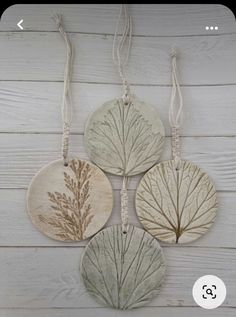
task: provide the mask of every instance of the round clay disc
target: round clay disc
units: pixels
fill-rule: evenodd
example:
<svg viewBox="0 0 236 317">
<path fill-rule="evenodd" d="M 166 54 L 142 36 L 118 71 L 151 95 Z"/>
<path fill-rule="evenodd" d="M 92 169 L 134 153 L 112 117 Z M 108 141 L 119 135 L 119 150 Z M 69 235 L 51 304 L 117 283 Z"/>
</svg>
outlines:
<svg viewBox="0 0 236 317">
<path fill-rule="evenodd" d="M 112 189 L 109 181 L 103 172 L 97 167 L 89 162 L 77 159 L 70 159 L 68 166 L 64 166 L 63 160 L 54 161 L 39 171 L 32 180 L 28 190 L 27 202 L 28 212 L 33 223 L 40 231 L 51 238 L 62 241 L 78 241 L 83 240 L 97 233 L 106 223 L 112 211 L 113 201 Z"/>
<path fill-rule="evenodd" d="M 86 248 L 81 261 L 80 270 L 85 286 L 88 291 L 98 302 L 117 309 L 129 309 L 143 306 L 159 293 L 161 284 L 165 275 L 165 261 L 162 250 L 157 240 L 144 230 L 130 225 L 126 234 L 123 233 L 120 225 L 116 225 L 104 229 L 91 239 Z"/>
<path fill-rule="evenodd" d="M 151 168 L 142 178 L 136 192 L 136 211 L 139 219 L 147 231 L 155 237 L 165 242 L 174 243 L 185 243 L 193 241 L 206 233 L 213 223 L 216 215 L 217 207 L 217 202 L 216 191 L 212 182 L 206 173 L 202 171 L 199 167 L 192 163 L 187 161 L 181 161 L 181 167 L 177 171 L 173 160 L 163 162 Z"/>
<path fill-rule="evenodd" d="M 164 128 L 157 111 L 152 107 L 141 101 L 136 96 L 131 96 L 129 104 L 125 104 L 122 98 L 110 100 L 97 109 L 88 120 L 85 130 L 85 145 L 91 160 L 102 169 L 107 172 L 117 175 L 128 176 L 139 174 L 145 171 L 155 164 L 160 156 L 164 141 Z"/>
</svg>

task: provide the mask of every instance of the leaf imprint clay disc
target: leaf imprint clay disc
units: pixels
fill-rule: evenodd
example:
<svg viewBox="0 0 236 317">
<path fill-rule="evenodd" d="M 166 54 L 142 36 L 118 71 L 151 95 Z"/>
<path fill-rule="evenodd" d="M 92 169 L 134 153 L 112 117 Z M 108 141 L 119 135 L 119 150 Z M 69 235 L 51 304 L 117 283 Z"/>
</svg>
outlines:
<svg viewBox="0 0 236 317">
<path fill-rule="evenodd" d="M 216 215 L 217 203 L 216 191 L 212 182 L 206 173 L 202 171 L 199 167 L 190 162 L 182 160 L 179 170 L 176 170 L 174 160 L 169 160 L 156 165 L 147 172 L 143 177 L 137 189 L 136 196 L 136 209 L 139 219 L 147 231 L 155 237 L 165 242 L 174 243 L 185 243 L 190 242 L 198 238 L 205 233 L 210 228 L 214 221 Z"/>
<path fill-rule="evenodd" d="M 165 274 L 165 260 L 160 246 L 157 240 L 144 230 L 130 225 L 127 234 L 122 233 L 122 227 L 119 225 L 106 228 L 93 237 L 87 246 L 83 255 L 80 269 L 83 280 L 88 292 L 92 295 L 101 303 L 117 309 L 129 309 L 143 306 L 159 293 L 159 290 Z"/>
<path fill-rule="evenodd" d="M 160 156 L 164 140 L 164 128 L 162 123 L 156 110 L 145 103 L 140 101 L 136 96 L 130 95 L 130 101 L 126 104 L 122 98 L 108 101 L 101 107 L 94 112 L 87 123 L 85 130 L 85 144 L 90 157 L 93 162 L 105 171 L 116 175 L 129 176 L 139 174 L 145 171 L 155 164 Z"/>
<path fill-rule="evenodd" d="M 68 166 L 64 166 L 63 160 L 54 161 L 39 171 L 33 178 L 29 187 L 27 200 L 28 210 L 29 214 L 34 225 L 43 233 L 51 238 L 62 241 L 79 241 L 87 238 L 98 232 L 104 225 L 107 221 L 112 211 L 113 201 L 112 189 L 109 181 L 103 172 L 93 164 L 79 159 L 70 159 Z"/>
</svg>

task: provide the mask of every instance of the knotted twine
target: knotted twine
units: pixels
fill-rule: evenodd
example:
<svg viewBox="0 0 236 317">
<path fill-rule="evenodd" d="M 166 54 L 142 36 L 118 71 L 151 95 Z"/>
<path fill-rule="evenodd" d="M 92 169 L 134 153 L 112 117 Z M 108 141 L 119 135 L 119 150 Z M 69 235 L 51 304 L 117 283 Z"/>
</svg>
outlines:
<svg viewBox="0 0 236 317">
<path fill-rule="evenodd" d="M 131 43 L 132 37 L 132 21 L 131 17 L 128 12 L 128 8 L 126 4 L 121 4 L 120 11 L 117 22 L 113 41 L 113 45 L 112 56 L 114 65 L 116 66 L 120 77 L 122 81 L 124 91 L 124 95 L 122 97 L 123 102 L 125 106 L 129 105 L 130 101 L 130 88 L 127 80 L 125 76 L 125 67 L 127 66 L 130 54 Z M 128 228 L 128 178 L 125 174 L 123 177 L 122 188 L 120 192 L 121 200 L 121 218 L 122 232 L 127 234 Z M 119 28 L 123 25 L 119 40 L 118 38 Z"/>
<path fill-rule="evenodd" d="M 71 95 L 70 84 L 72 76 L 72 72 L 73 52 L 72 45 L 66 32 L 63 24 L 62 15 L 56 14 L 52 17 L 55 21 L 59 31 L 66 44 L 67 52 L 66 63 L 64 73 L 64 85 L 62 103 L 62 119 L 63 123 L 62 146 L 62 154 L 65 167 L 68 165 L 69 140 L 70 130 L 72 118 L 72 106 Z"/>
<path fill-rule="evenodd" d="M 181 166 L 180 143 L 180 129 L 182 120 L 183 110 L 183 100 L 178 78 L 177 73 L 177 63 L 176 61 L 177 57 L 177 53 L 175 49 L 173 49 L 171 54 L 172 62 L 172 89 L 170 105 L 169 112 L 169 122 L 171 127 L 172 139 L 172 158 L 174 161 L 176 170 L 179 170 Z"/>
</svg>

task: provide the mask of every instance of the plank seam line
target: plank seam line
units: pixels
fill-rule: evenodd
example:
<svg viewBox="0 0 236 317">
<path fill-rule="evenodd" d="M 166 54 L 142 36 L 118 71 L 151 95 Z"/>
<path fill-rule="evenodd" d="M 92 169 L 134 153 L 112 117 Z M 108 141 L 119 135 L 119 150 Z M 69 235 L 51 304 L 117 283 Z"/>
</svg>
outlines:
<svg viewBox="0 0 236 317">
<path fill-rule="evenodd" d="M 0 250 L 3 249 L 77 249 L 83 249 L 87 246 L 85 245 L 54 245 L 50 245 L 48 246 L 0 246 Z M 175 249 L 179 248 L 184 249 L 199 249 L 204 250 L 202 249 L 210 250 L 208 249 L 215 250 L 235 250 L 236 252 L 236 244 L 235 247 L 221 247 L 201 246 L 193 246 L 187 245 L 183 246 L 169 245 L 161 243 L 159 244 L 165 249 Z"/>
<path fill-rule="evenodd" d="M 226 33 L 214 34 L 206 34 L 204 33 L 198 34 L 168 35 L 144 35 L 138 34 L 132 36 L 135 38 L 182 38 L 191 37 L 189 38 L 196 37 L 218 37 L 223 36 L 236 35 L 236 32 L 224 32 Z M 41 33 L 54 34 L 59 32 L 52 30 L 23 30 L 25 31 L 19 30 L 20 31 L 13 29 L 15 30 L 2 30 L 1 29 L 0 34 L 5 33 L 10 33 L 14 35 L 20 33 L 18 34 L 37 33 Z M 103 36 L 108 37 L 112 37 L 115 35 L 112 33 L 103 33 L 83 32 L 69 31 L 68 34 L 73 35 L 82 35 L 99 37 Z"/>
<path fill-rule="evenodd" d="M 4 135 L 27 135 L 61 135 L 62 133 L 63 132 L 51 131 L 0 131 L 0 136 L 1 134 Z M 232 134 L 226 135 L 227 134 L 221 135 L 195 135 L 197 134 L 191 135 L 183 135 L 183 134 L 179 137 L 184 138 L 235 138 L 236 136 L 236 134 Z M 80 132 L 72 132 L 69 134 L 79 136 L 84 136 L 84 133 Z M 168 134 L 165 135 L 166 139 L 172 137 Z"/>
<path fill-rule="evenodd" d="M 0 79 L 1 84 L 2 83 L 6 82 L 6 83 L 10 82 L 17 83 L 19 82 L 24 83 L 63 83 L 63 80 L 38 80 L 32 79 L 27 80 L 27 79 L 18 80 L 4 79 Z M 74 84 L 98 85 L 120 86 L 123 84 L 116 82 L 112 82 L 114 83 L 108 82 L 94 82 L 92 81 L 88 82 L 86 81 L 72 80 L 71 83 Z M 180 84 L 180 87 L 208 87 L 235 86 L 236 84 L 236 83 L 223 83 L 221 84 Z M 132 87 L 173 87 L 169 84 L 152 84 L 148 83 L 146 84 L 136 83 L 130 83 L 131 88 Z"/>
<path fill-rule="evenodd" d="M 0 307 L 0 310 L 44 310 L 54 310 L 52 309 L 59 310 L 78 310 L 97 309 L 104 309 L 108 310 L 109 308 L 104 306 L 104 307 L 99 306 L 87 307 L 59 307 L 55 306 L 53 307 Z M 167 308 L 165 309 L 172 308 L 180 308 L 178 309 L 187 308 L 199 308 L 199 306 L 189 305 L 184 306 L 170 305 L 162 305 L 158 306 L 146 306 L 142 307 L 143 309 L 148 308 L 148 309 L 153 308 Z M 219 309 L 217 310 L 224 309 L 235 309 L 236 307 L 236 306 L 228 306 L 222 305 L 216 309 Z"/>
</svg>

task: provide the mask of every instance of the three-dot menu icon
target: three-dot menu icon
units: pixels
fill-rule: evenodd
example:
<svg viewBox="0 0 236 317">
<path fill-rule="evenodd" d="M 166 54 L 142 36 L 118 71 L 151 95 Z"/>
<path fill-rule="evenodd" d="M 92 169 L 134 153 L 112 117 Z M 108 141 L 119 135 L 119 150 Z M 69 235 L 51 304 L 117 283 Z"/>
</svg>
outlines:
<svg viewBox="0 0 236 317">
<path fill-rule="evenodd" d="M 214 30 L 218 31 L 219 29 L 219 27 L 217 26 L 207 26 L 204 28 L 208 31 L 212 31 Z"/>
</svg>

